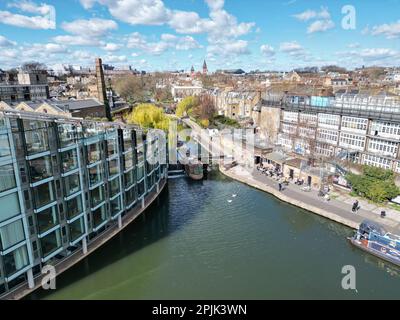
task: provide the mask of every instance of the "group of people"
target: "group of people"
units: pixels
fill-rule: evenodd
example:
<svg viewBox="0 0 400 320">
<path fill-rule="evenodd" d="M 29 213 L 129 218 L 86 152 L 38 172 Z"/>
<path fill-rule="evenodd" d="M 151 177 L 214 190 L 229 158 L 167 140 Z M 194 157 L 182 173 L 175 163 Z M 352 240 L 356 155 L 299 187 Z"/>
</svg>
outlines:
<svg viewBox="0 0 400 320">
<path fill-rule="evenodd" d="M 257 166 L 257 170 L 266 175 L 272 177 L 282 178 L 283 176 L 283 172 L 279 170 L 279 168 L 272 169 L 268 168 L 265 168 L 261 166 Z"/>
</svg>

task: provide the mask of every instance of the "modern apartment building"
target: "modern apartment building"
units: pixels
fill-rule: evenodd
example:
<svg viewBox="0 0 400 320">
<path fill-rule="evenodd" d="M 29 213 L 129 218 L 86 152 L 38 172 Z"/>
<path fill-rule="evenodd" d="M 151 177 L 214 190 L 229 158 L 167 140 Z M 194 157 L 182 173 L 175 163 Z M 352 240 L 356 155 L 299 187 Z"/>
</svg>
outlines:
<svg viewBox="0 0 400 320">
<path fill-rule="evenodd" d="M 263 101 L 263 107 L 278 113 L 279 117 L 271 117 L 280 121 L 276 124 L 279 128 L 276 139 L 277 143 L 289 151 L 304 155 L 314 153 L 318 156 L 333 157 L 344 159 L 350 159 L 357 163 L 375 166 L 395 171 L 400 174 L 400 101 L 399 97 L 372 96 L 344 94 L 333 97 L 316 97 L 292 95 L 267 95 Z"/>
<path fill-rule="evenodd" d="M 13 103 L 15 102 L 44 100 L 49 98 L 49 88 L 47 84 L 31 85 L 23 85 L 19 84 L 11 85 L 0 85 L 0 101 L 3 101 L 7 103 Z"/>
<path fill-rule="evenodd" d="M 165 161 L 159 161 L 165 147 L 160 131 L 150 131 L 146 134 L 140 129 L 110 122 L 106 123 L 12 111 L 2 111 L 0 115 L 0 296 L 5 296 L 15 291 L 32 289 L 37 286 L 44 266 L 49 264 L 61 269 L 65 269 L 112 237 L 126 224 L 132 221 L 162 190 L 166 182 L 167 168 Z"/>
</svg>

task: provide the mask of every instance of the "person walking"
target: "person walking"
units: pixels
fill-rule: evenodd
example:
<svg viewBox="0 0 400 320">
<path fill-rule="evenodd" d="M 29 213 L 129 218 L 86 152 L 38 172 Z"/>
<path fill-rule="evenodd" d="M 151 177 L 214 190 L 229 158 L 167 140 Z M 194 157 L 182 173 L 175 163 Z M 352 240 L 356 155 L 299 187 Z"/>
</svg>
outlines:
<svg viewBox="0 0 400 320">
<path fill-rule="evenodd" d="M 278 185 L 279 191 L 282 191 L 282 184 L 280 181 Z"/>
<path fill-rule="evenodd" d="M 353 213 L 358 213 L 356 212 L 360 209 L 359 205 L 359 201 L 357 200 L 353 203 L 352 210 Z"/>
</svg>

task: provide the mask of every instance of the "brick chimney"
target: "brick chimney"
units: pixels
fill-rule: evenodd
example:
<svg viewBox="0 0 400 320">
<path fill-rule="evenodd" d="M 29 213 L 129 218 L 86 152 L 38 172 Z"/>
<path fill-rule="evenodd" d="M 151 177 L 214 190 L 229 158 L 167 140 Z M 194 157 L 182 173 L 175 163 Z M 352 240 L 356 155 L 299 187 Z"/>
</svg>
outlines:
<svg viewBox="0 0 400 320">
<path fill-rule="evenodd" d="M 112 118 L 107 96 L 105 81 L 103 69 L 102 62 L 101 58 L 96 58 L 96 74 L 97 82 L 98 98 L 100 102 L 104 104 L 106 117 L 110 121 L 112 121 Z"/>
</svg>

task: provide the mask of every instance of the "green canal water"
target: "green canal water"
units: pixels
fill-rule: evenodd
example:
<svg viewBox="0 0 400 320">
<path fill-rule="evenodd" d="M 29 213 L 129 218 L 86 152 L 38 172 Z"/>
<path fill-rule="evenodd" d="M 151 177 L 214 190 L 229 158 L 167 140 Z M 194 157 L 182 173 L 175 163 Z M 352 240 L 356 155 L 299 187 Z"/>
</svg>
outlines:
<svg viewBox="0 0 400 320">
<path fill-rule="evenodd" d="M 163 195 L 146 211 L 145 215 L 92 255 L 57 278 L 57 290 L 51 292 L 37 291 L 28 298 L 35 299 L 263 299 L 286 298 L 323 299 L 400 298 L 400 285 L 399 270 L 351 246 L 345 238 L 353 233 L 347 228 L 305 211 L 285 204 L 266 194 L 224 177 L 214 172 L 207 181 L 195 182 L 184 179 L 171 180 Z M 344 265 L 353 265 L 356 269 L 356 280 L 357 292 L 343 290 L 341 286 L 342 275 L 341 270 Z"/>
</svg>

